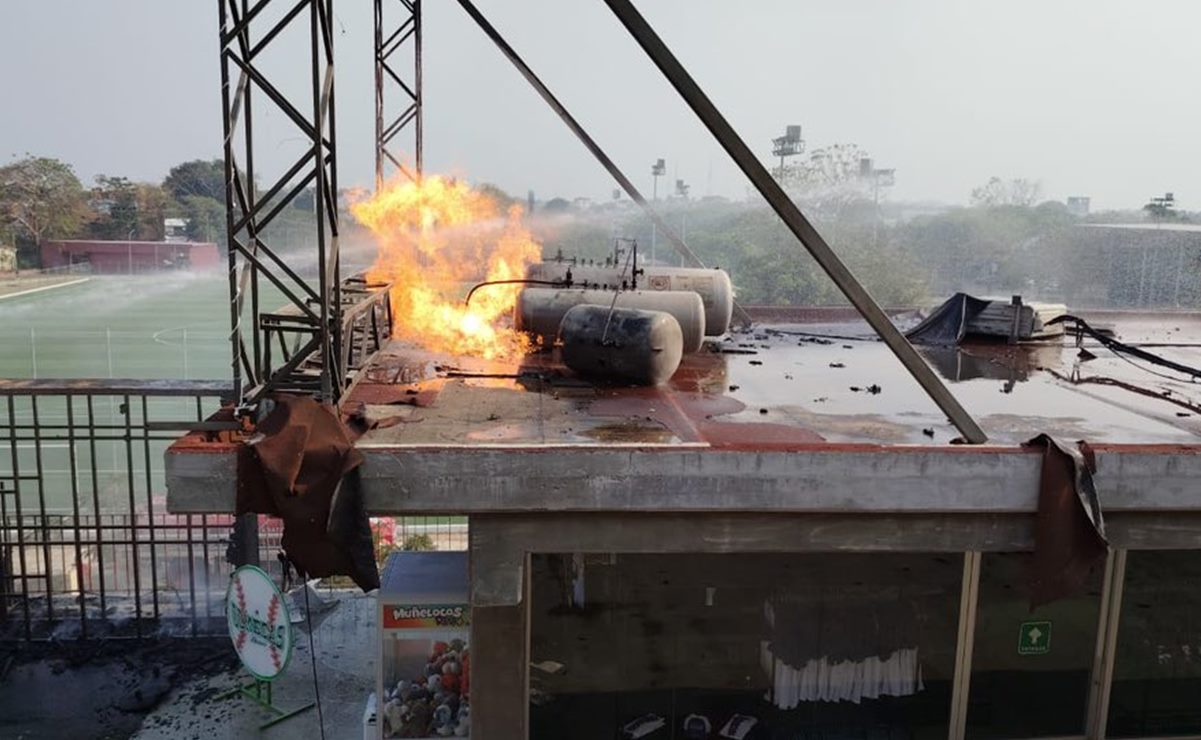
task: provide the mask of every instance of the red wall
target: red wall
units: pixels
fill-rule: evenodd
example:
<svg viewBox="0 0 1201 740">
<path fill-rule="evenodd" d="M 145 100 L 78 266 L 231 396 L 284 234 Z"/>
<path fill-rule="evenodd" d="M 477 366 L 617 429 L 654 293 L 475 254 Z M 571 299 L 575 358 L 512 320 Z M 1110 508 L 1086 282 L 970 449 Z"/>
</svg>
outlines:
<svg viewBox="0 0 1201 740">
<path fill-rule="evenodd" d="M 63 240 L 44 242 L 42 246 L 42 268 L 47 269 L 63 267 L 76 262 L 90 262 L 92 273 L 134 273 L 186 268 L 201 269 L 218 266 L 221 260 L 216 243 L 180 243 L 133 241 Z"/>
</svg>

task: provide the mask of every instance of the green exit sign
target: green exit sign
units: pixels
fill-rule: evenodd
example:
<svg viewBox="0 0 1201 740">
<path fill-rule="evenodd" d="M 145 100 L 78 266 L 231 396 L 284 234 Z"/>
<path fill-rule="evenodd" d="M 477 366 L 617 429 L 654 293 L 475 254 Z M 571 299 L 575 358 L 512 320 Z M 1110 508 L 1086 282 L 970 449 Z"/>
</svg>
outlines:
<svg viewBox="0 0 1201 740">
<path fill-rule="evenodd" d="M 1050 652 L 1052 626 L 1051 621 L 1031 621 L 1021 623 L 1019 635 L 1018 650 L 1018 655 L 1044 655 Z"/>
</svg>

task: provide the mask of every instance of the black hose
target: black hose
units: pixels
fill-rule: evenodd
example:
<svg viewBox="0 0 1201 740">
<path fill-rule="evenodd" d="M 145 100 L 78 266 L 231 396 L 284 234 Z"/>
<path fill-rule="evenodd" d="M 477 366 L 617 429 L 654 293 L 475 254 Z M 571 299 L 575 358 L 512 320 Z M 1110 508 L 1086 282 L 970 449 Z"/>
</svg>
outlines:
<svg viewBox="0 0 1201 740">
<path fill-rule="evenodd" d="M 1084 319 L 1067 314 L 1049 320 L 1046 324 L 1072 323 L 1074 330 L 1079 334 L 1086 334 L 1117 354 L 1127 354 L 1159 366 L 1165 367 L 1195 378 L 1201 377 L 1201 369 L 1188 366 L 1166 359 L 1132 345 L 1124 343 L 1102 333 L 1091 327 Z"/>
<path fill-rule="evenodd" d="M 571 287 L 571 283 L 564 281 L 541 280 L 531 279 L 507 279 L 481 282 L 472 287 L 465 299 L 465 305 L 469 305 L 471 299 L 474 293 L 480 288 L 494 285 L 513 284 L 529 284 L 546 285 L 556 287 Z"/>
</svg>

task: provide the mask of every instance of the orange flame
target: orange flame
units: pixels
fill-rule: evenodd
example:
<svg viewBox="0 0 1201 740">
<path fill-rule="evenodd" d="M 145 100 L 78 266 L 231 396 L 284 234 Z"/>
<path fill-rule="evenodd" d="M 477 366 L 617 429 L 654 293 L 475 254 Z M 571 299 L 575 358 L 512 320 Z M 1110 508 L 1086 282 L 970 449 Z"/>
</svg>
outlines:
<svg viewBox="0 0 1201 740">
<path fill-rule="evenodd" d="M 393 311 L 393 337 L 409 340 L 434 351 L 492 359 L 514 359 L 534 348 L 529 337 L 511 328 L 511 318 L 520 284 L 488 286 L 476 291 L 469 306 L 462 301 L 470 287 L 478 282 L 524 278 L 527 265 L 541 258 L 541 248 L 523 224 L 521 207 L 514 205 L 503 214 L 496 200 L 458 180 L 426 175 L 419 184 L 398 178 L 382 186 L 376 194 L 352 198 L 350 209 L 355 218 L 372 232 L 378 245 L 377 259 L 367 274 L 369 282 L 393 282 L 390 299 Z"/>
</svg>

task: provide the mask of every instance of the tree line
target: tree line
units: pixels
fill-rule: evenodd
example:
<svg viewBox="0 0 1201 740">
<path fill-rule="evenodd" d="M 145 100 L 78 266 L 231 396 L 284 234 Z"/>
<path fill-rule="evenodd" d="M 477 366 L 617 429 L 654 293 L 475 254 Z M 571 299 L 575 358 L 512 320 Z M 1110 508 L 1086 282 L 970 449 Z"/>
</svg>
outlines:
<svg viewBox="0 0 1201 740">
<path fill-rule="evenodd" d="M 124 176 L 98 175 L 89 188 L 84 186 L 70 165 L 55 158 L 28 156 L 0 167 L 0 243 L 16 245 L 21 267 L 38 267 L 42 241 L 57 239 L 138 240 L 163 241 L 166 218 L 180 218 L 186 221 L 186 235 L 191 241 L 225 242 L 225 170 L 221 159 L 187 161 L 172 167 L 161 182 L 135 182 Z"/>
<path fill-rule="evenodd" d="M 782 174 L 784 186 L 880 304 L 898 306 L 935 302 L 957 291 L 1094 305 L 1199 305 L 1201 297 L 1201 233 L 1082 229 L 1085 224 L 1186 221 L 1192 216 L 1177 210 L 1170 192 L 1140 209 L 1077 215 L 1062 202 L 1043 200 L 1037 181 L 993 178 L 970 192 L 970 206 L 895 203 L 879 197 L 878 183 L 866 181 L 860 172 L 863 153 L 852 146 L 835 146 Z M 16 243 L 23 267 L 37 267 L 42 240 L 70 238 L 162 240 L 164 218 L 186 218 L 189 239 L 225 244 L 224 171 L 222 160 L 192 160 L 171 168 L 161 183 L 133 182 L 124 177 L 101 175 L 86 189 L 66 163 L 50 158 L 29 157 L 0 167 L 0 243 Z M 765 202 L 676 197 L 656 204 L 666 220 L 706 264 L 729 269 L 742 301 L 749 304 L 822 305 L 844 303 L 843 297 Z M 583 208 L 562 197 L 536 204 L 531 228 L 548 253 L 604 260 L 617 236 L 637 239 L 644 258 L 655 242 L 658 261 L 679 264 L 667 240 L 633 204 L 619 199 Z M 263 236 L 294 244 L 312 231 L 313 194 L 302 193 Z M 488 183 L 478 186 L 504 205 L 527 203 Z"/>
<path fill-rule="evenodd" d="M 818 229 L 879 303 L 890 307 L 937 303 L 957 291 L 1004 297 L 1019 293 L 1027 300 L 1062 302 L 1079 306 L 1201 306 L 1201 232 L 1085 228 L 1091 225 L 1189 221 L 1191 214 L 1168 212 L 1162 207 L 1075 214 L 1063 202 L 1043 200 L 1036 181 L 993 178 L 972 191 L 969 206 L 881 202 L 850 178 L 831 184 L 826 171 L 821 187 L 788 189 Z M 697 200 L 670 199 L 656 206 L 670 226 L 707 265 L 729 269 L 742 303 L 774 305 L 836 305 L 847 301 L 771 209 L 761 202 L 705 198 Z M 648 257 L 654 240 L 658 262 L 685 264 L 639 209 L 606 206 L 585 210 L 560 207 L 536 220 L 535 232 L 549 253 L 604 260 L 617 236 L 637 239 L 641 254 Z"/>
</svg>

